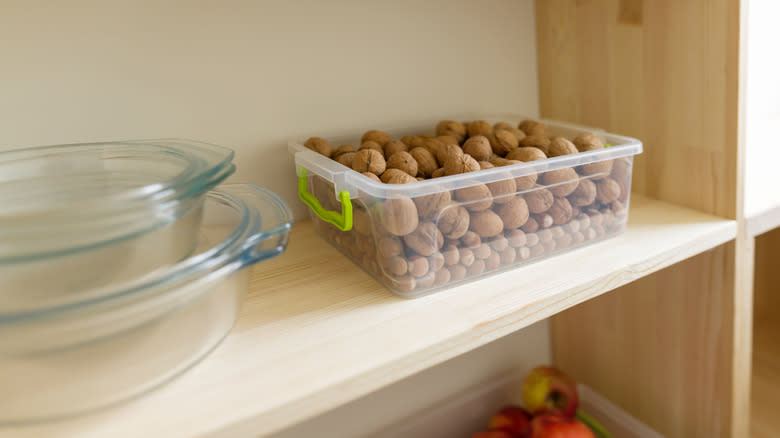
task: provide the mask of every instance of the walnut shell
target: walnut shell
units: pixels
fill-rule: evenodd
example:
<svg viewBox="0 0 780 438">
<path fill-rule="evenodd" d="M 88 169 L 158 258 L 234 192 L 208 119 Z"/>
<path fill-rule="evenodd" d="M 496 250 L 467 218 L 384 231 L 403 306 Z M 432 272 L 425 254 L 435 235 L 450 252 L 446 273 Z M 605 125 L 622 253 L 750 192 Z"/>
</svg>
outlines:
<svg viewBox="0 0 780 438">
<path fill-rule="evenodd" d="M 409 275 L 397 276 L 399 277 L 392 276 L 388 276 L 388 278 L 391 282 L 392 286 L 402 292 L 410 292 L 414 290 L 417 286 L 415 278 L 414 278 Z"/>
<path fill-rule="evenodd" d="M 337 162 L 343 165 L 351 168 L 355 157 L 358 154 L 355 152 L 347 152 L 339 155 L 336 159 Z"/>
<path fill-rule="evenodd" d="M 482 183 L 474 186 L 464 188 L 456 190 L 454 194 L 454 198 L 470 211 L 479 211 L 488 209 L 493 203 L 492 195 L 488 187 Z"/>
<path fill-rule="evenodd" d="M 367 236 L 371 234 L 372 230 L 372 226 L 370 217 L 367 211 L 362 208 L 353 208 L 353 227 L 357 233 Z"/>
<path fill-rule="evenodd" d="M 445 176 L 446 175 L 452 175 L 481 170 L 480 166 L 476 160 L 470 156 L 465 154 L 458 155 L 450 156 L 449 157 L 443 166 Z"/>
<path fill-rule="evenodd" d="M 413 177 L 417 175 L 418 169 L 417 161 L 408 152 L 400 151 L 391 155 L 387 161 L 387 169 L 399 169 Z"/>
<path fill-rule="evenodd" d="M 373 141 L 377 143 L 381 146 L 383 146 L 390 142 L 391 140 L 390 136 L 386 133 L 382 131 L 376 130 L 370 130 L 363 134 L 361 138 L 361 144 L 369 141 Z"/>
<path fill-rule="evenodd" d="M 520 141 L 520 146 L 525 147 L 536 147 L 546 154 L 545 155 L 549 156 L 548 152 L 549 152 L 550 139 L 544 136 L 534 135 L 529 135 Z"/>
<path fill-rule="evenodd" d="M 590 179 L 585 179 L 580 182 L 578 186 L 568 197 L 572 205 L 578 207 L 583 207 L 591 204 L 595 201 L 597 193 L 596 185 Z"/>
<path fill-rule="evenodd" d="M 527 241 L 526 234 L 523 230 L 519 229 L 515 229 L 513 230 L 509 230 L 506 235 L 508 242 L 510 247 L 517 248 L 521 247 L 525 245 Z"/>
<path fill-rule="evenodd" d="M 418 175 L 428 178 L 432 176 L 433 172 L 439 168 L 438 163 L 436 159 L 431 152 L 426 149 L 421 147 L 418 147 L 413 149 L 409 152 L 418 164 Z"/>
<path fill-rule="evenodd" d="M 517 160 L 523 162 L 528 162 L 547 159 L 547 155 L 539 149 L 535 147 L 518 147 L 507 154 L 506 158 L 512 160 Z"/>
<path fill-rule="evenodd" d="M 571 221 L 573 214 L 573 210 L 571 205 L 566 198 L 555 198 L 553 205 L 548 211 L 553 220 L 553 224 L 558 225 L 563 225 Z"/>
<path fill-rule="evenodd" d="M 436 127 L 436 134 L 439 136 L 452 136 L 456 138 L 459 145 L 465 139 L 467 132 L 466 127 L 461 123 L 456 121 L 448 120 L 443 120 L 438 123 Z"/>
<path fill-rule="evenodd" d="M 467 231 L 460 239 L 462 246 L 467 248 L 474 249 L 482 245 L 482 240 L 480 236 L 476 232 L 472 231 Z"/>
<path fill-rule="evenodd" d="M 564 168 L 546 172 L 542 176 L 542 184 L 546 186 L 555 196 L 564 197 L 573 192 L 577 187 L 579 183 L 579 177 L 575 170 L 571 168 Z"/>
<path fill-rule="evenodd" d="M 603 149 L 604 145 L 600 138 L 590 133 L 583 133 L 574 138 L 573 141 L 574 144 L 580 152 L 585 152 L 593 150 Z"/>
<path fill-rule="evenodd" d="M 519 142 L 516 136 L 511 132 L 507 130 L 495 130 L 493 137 L 487 137 L 491 140 L 496 140 L 491 142 L 491 147 L 494 153 L 502 157 L 506 156 L 507 153 L 519 146 Z"/>
<path fill-rule="evenodd" d="M 433 222 L 424 222 L 419 224 L 415 231 L 403 237 L 403 240 L 407 247 L 412 249 L 418 254 L 424 256 L 431 256 L 443 246 L 444 242 L 444 238 L 441 232 Z"/>
<path fill-rule="evenodd" d="M 608 176 L 612 170 L 613 164 L 613 160 L 604 160 L 606 161 L 601 161 L 585 164 L 581 166 L 582 173 L 586 175 L 599 175 L 592 179 L 600 179 L 604 178 Z"/>
<path fill-rule="evenodd" d="M 553 157 L 577 153 L 578 151 L 575 145 L 570 141 L 563 137 L 557 136 L 551 138 L 547 153 L 548 157 Z"/>
<path fill-rule="evenodd" d="M 504 227 L 503 221 L 501 219 L 496 213 L 491 210 L 486 210 L 482 211 L 479 211 L 472 213 L 469 229 L 482 237 L 490 237 L 498 235 L 503 231 Z"/>
<path fill-rule="evenodd" d="M 536 174 L 531 174 L 515 178 L 515 180 L 517 191 L 523 191 L 528 190 L 535 187 L 537 181 L 538 175 Z"/>
<path fill-rule="evenodd" d="M 384 156 L 384 151 L 381 145 L 378 143 L 374 141 L 367 141 L 362 143 L 360 147 L 359 146 L 358 151 L 362 150 L 369 149 L 375 150 Z"/>
<path fill-rule="evenodd" d="M 440 151 L 446 147 L 447 143 L 437 138 L 426 138 L 423 142 L 423 147 L 429 151 L 435 158 L 439 156 Z M 440 166 L 444 163 L 436 161 Z"/>
<path fill-rule="evenodd" d="M 382 260 L 380 263 L 380 267 L 384 270 L 385 273 L 396 276 L 401 276 L 407 273 L 409 268 L 407 262 L 406 258 L 402 257 L 396 255 Z"/>
<path fill-rule="evenodd" d="M 458 138 L 454 136 L 450 135 L 442 135 L 435 137 L 439 140 L 445 143 L 446 144 L 454 144 L 459 146 L 460 142 Z"/>
<path fill-rule="evenodd" d="M 510 123 L 501 121 L 503 122 L 498 122 L 493 125 L 494 131 L 496 130 L 503 129 L 512 129 L 514 128 Z"/>
<path fill-rule="evenodd" d="M 501 258 L 499 252 L 493 251 L 485 261 L 485 266 L 488 271 L 497 269 L 501 264 Z"/>
<path fill-rule="evenodd" d="M 487 161 L 479 161 L 478 163 L 480 166 L 481 170 L 483 170 L 490 169 L 495 167 L 494 165 Z"/>
<path fill-rule="evenodd" d="M 503 158 L 496 155 L 492 155 L 489 161 L 492 164 L 497 167 L 501 167 L 520 163 L 520 161 Z"/>
<path fill-rule="evenodd" d="M 387 184 L 407 184 L 417 182 L 417 179 L 413 177 L 398 169 L 389 169 L 383 173 L 382 177 L 382 181 Z"/>
<path fill-rule="evenodd" d="M 429 271 L 429 263 L 427 258 L 422 256 L 410 256 L 407 260 L 409 272 L 412 276 L 417 277 L 422 277 L 426 275 Z"/>
<path fill-rule="evenodd" d="M 459 263 L 460 257 L 460 253 L 457 245 L 453 244 L 449 244 L 444 247 L 441 252 L 444 257 L 445 264 L 449 266 L 455 265 Z"/>
<path fill-rule="evenodd" d="M 342 154 L 350 152 L 357 152 L 357 150 L 354 146 L 345 144 L 340 146 L 334 150 L 331 156 L 331 158 L 336 159 Z"/>
<path fill-rule="evenodd" d="M 417 209 L 413 201 L 408 198 L 392 198 L 384 201 L 381 205 L 381 217 L 382 225 L 392 234 L 398 236 L 404 236 L 414 231 L 417 227 L 419 222 Z"/>
<path fill-rule="evenodd" d="M 470 137 L 481 135 L 488 137 L 493 133 L 493 127 L 487 122 L 483 120 L 478 120 L 469 123 L 467 127 L 468 135 Z"/>
<path fill-rule="evenodd" d="M 414 198 L 414 201 L 417 207 L 418 212 L 421 218 L 425 220 L 433 220 L 437 218 L 444 209 L 452 203 L 451 192 L 447 191 L 443 191 L 428 195 L 422 196 Z"/>
<path fill-rule="evenodd" d="M 319 137 L 311 137 L 304 142 L 304 146 L 329 158 L 332 154 L 333 150 L 329 142 L 323 138 Z"/>
<path fill-rule="evenodd" d="M 614 162 L 612 172 L 612 177 L 619 182 L 623 182 L 627 184 L 630 180 L 632 167 L 632 159 L 625 157 L 613 160 Z"/>
<path fill-rule="evenodd" d="M 516 138 L 518 142 L 525 138 L 526 134 L 521 130 L 515 127 L 508 127 L 510 128 L 506 128 L 506 130 L 512 133 Z"/>
<path fill-rule="evenodd" d="M 477 260 L 472 250 L 468 248 L 459 248 L 459 254 L 460 264 L 466 267 L 470 266 Z"/>
<path fill-rule="evenodd" d="M 438 168 L 432 173 L 431 177 L 433 178 L 437 178 L 441 177 L 446 176 L 443 168 Z"/>
<path fill-rule="evenodd" d="M 386 169 L 386 161 L 381 153 L 373 149 L 363 149 L 357 152 L 352 162 L 352 168 L 359 172 L 369 172 L 380 176 Z"/>
<path fill-rule="evenodd" d="M 533 215 L 533 216 L 541 229 L 549 228 L 554 224 L 554 220 L 550 214 L 546 213 L 537 214 Z"/>
<path fill-rule="evenodd" d="M 471 137 L 463 143 L 463 152 L 471 156 L 478 161 L 487 161 L 490 159 L 492 151 L 490 143 L 487 137 L 480 135 Z"/>
<path fill-rule="evenodd" d="M 451 278 L 451 274 L 449 269 L 444 267 L 435 272 L 435 276 L 434 283 L 437 285 L 443 285 L 449 282 Z"/>
<path fill-rule="evenodd" d="M 458 281 L 464 279 L 467 274 L 467 268 L 460 264 L 453 266 L 449 268 L 451 276 L 451 281 Z"/>
<path fill-rule="evenodd" d="M 554 197 L 552 193 L 542 186 L 535 186 L 539 188 L 524 195 L 526 201 L 530 212 L 536 214 L 543 213 L 550 209 L 554 202 Z"/>
<path fill-rule="evenodd" d="M 488 187 L 493 197 L 493 201 L 497 204 L 501 204 L 511 202 L 517 189 L 516 186 L 515 179 L 510 178 L 486 184 Z"/>
<path fill-rule="evenodd" d="M 447 162 L 448 160 L 456 158 L 463 155 L 463 151 L 459 145 L 450 143 L 439 149 L 436 156 L 438 162 L 443 164 Z"/>
<path fill-rule="evenodd" d="M 406 144 L 401 141 L 391 141 L 384 146 L 384 151 L 385 157 L 390 157 L 396 153 L 401 151 L 408 152 L 409 148 Z"/>
<path fill-rule="evenodd" d="M 468 268 L 468 273 L 471 275 L 478 275 L 484 272 L 486 268 L 486 265 L 484 260 L 478 259 L 479 260 L 475 260 L 473 264 Z"/>
<path fill-rule="evenodd" d="M 468 211 L 464 207 L 458 206 L 451 206 L 442 211 L 437 220 L 437 226 L 444 236 L 449 239 L 458 239 L 465 235 L 469 228 L 470 218 Z"/>
<path fill-rule="evenodd" d="M 377 250 L 378 254 L 382 257 L 387 258 L 401 254 L 403 250 L 403 246 L 399 238 L 392 236 L 384 236 L 378 241 L 377 246 Z"/>
<path fill-rule="evenodd" d="M 596 199 L 601 203 L 608 204 L 616 200 L 620 197 L 621 191 L 620 185 L 612 178 L 606 178 L 596 182 L 597 190 L 597 195 Z"/>
<path fill-rule="evenodd" d="M 429 264 L 431 271 L 437 271 L 443 268 L 445 261 L 444 257 L 442 253 L 436 250 L 429 258 Z M 438 229 L 435 230 L 441 234 Z"/>
<path fill-rule="evenodd" d="M 519 123 L 518 128 L 523 131 L 526 135 L 531 136 L 533 135 L 546 136 L 546 126 L 542 123 L 531 120 L 524 120 Z"/>
<path fill-rule="evenodd" d="M 519 228 L 526 223 L 529 217 L 529 210 L 525 200 L 521 197 L 515 197 L 510 202 L 500 205 L 496 210 L 496 212 L 503 222 L 504 229 L 510 230 Z"/>
<path fill-rule="evenodd" d="M 366 176 L 369 178 L 378 182 L 381 182 L 380 178 L 376 175 L 372 173 L 368 172 L 362 172 L 362 175 Z"/>
</svg>

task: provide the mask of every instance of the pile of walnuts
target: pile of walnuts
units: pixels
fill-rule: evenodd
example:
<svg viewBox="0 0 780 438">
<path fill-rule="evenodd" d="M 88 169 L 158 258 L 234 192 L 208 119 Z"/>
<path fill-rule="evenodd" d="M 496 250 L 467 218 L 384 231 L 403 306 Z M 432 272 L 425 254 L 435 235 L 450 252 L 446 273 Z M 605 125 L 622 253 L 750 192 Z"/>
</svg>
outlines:
<svg viewBox="0 0 780 438">
<path fill-rule="evenodd" d="M 317 225 L 328 239 L 392 289 L 404 293 L 425 289 L 472 277 L 567 247 L 617 232 L 625 223 L 632 162 L 630 158 L 620 158 L 504 179 L 486 184 L 477 183 L 460 189 L 411 198 L 367 199 L 362 197 L 354 201 L 354 230 L 345 233 L 322 222 Z M 480 120 L 464 123 L 448 120 L 436 124 L 435 135 L 405 136 L 395 141 L 385 132 L 371 129 L 362 136 L 360 146 L 342 145 L 335 148 L 324 138 L 310 137 L 305 146 L 377 181 L 388 184 L 410 184 L 419 181 L 600 149 L 606 147 L 598 136 L 586 132 L 572 139 L 549 135 L 546 125 L 527 119 L 516 125 L 504 122 L 493 124 Z M 332 186 L 315 176 L 312 191 L 327 208 L 338 208 Z"/>
</svg>

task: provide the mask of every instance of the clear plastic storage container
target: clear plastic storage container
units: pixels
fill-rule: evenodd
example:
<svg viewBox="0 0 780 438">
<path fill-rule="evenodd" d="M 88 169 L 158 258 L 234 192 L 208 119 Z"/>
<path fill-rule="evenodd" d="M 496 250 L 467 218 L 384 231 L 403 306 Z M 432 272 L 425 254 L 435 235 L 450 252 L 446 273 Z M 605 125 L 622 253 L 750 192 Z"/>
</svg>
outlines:
<svg viewBox="0 0 780 438">
<path fill-rule="evenodd" d="M 473 387 L 442 402 L 419 414 L 406 419 L 375 434 L 372 438 L 467 438 L 486 429 L 490 417 L 503 407 L 509 405 L 522 405 L 522 394 L 523 374 L 511 372 Z M 663 436 L 629 414 L 613 403 L 585 385 L 578 385 L 581 409 L 601 424 L 612 438 L 663 438 Z"/>
<path fill-rule="evenodd" d="M 292 220 L 288 205 L 274 193 L 251 185 L 229 185 L 207 194 L 203 208 L 204 224 L 196 226 L 195 253 L 179 263 L 124 283 L 115 283 L 101 289 L 100 293 L 81 301 L 0 315 L 0 425 L 55 419 L 99 408 L 144 393 L 186 370 L 212 350 L 228 333 L 236 320 L 243 297 L 248 287 L 248 266 L 279 255 L 286 247 Z"/>
<path fill-rule="evenodd" d="M 291 141 L 288 148 L 295 157 L 299 196 L 311 209 L 311 216 L 318 233 L 395 294 L 411 298 L 545 258 L 619 234 L 625 229 L 629 205 L 633 156 L 641 152 L 642 144 L 638 140 L 576 125 L 540 120 L 547 125 L 549 134 L 572 138 L 583 133 L 592 133 L 607 144 L 607 148 L 403 184 L 387 184 L 376 181 L 303 146 L 303 141 Z M 405 135 L 432 134 L 432 125 L 422 127 L 387 131 L 395 141 Z M 360 144 L 359 135 L 329 139 L 333 145 Z M 515 124 L 524 118 L 518 116 L 489 117 L 488 122 L 508 121 Z"/>
<path fill-rule="evenodd" d="M 50 146 L 24 149 L 0 153 L 0 316 L 78 301 L 94 295 L 100 287 L 134 278 L 184 259 L 194 250 L 201 221 L 205 194 L 234 172 L 233 152 L 228 148 L 187 140 L 164 139 Z"/>
</svg>

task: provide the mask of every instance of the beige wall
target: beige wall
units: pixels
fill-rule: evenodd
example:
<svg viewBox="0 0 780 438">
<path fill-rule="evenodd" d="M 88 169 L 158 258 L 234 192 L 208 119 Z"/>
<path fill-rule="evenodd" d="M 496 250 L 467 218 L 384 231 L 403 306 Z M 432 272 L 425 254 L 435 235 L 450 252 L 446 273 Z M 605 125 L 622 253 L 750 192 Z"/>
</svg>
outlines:
<svg viewBox="0 0 780 438">
<path fill-rule="evenodd" d="M 232 180 L 257 182 L 282 194 L 300 215 L 304 211 L 295 194 L 292 162 L 283 146 L 290 136 L 361 132 L 366 129 L 473 112 L 515 112 L 538 115 L 533 0 L 331 1 L 156 1 L 150 0 L 45 2 L 21 0 L 0 0 L 0 149 L 36 145 L 117 139 L 182 136 L 235 147 L 239 170 Z"/>
</svg>

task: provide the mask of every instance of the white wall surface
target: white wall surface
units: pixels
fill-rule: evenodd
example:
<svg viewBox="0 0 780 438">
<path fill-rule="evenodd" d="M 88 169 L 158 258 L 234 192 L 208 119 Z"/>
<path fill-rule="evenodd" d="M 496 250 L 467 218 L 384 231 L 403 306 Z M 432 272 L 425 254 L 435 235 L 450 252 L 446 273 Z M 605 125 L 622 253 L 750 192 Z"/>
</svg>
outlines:
<svg viewBox="0 0 780 438">
<path fill-rule="evenodd" d="M 287 137 L 349 133 L 472 112 L 515 112 L 537 116 L 538 110 L 533 0 L 427 0 L 360 1 L 356 0 L 263 1 L 85 0 L 62 1 L 0 0 L 0 149 L 47 144 L 174 136 L 192 138 L 233 147 L 237 152 L 238 171 L 231 181 L 259 183 L 278 192 L 293 205 L 299 218 L 304 210 L 295 193 L 293 165 L 284 148 Z"/>
</svg>

